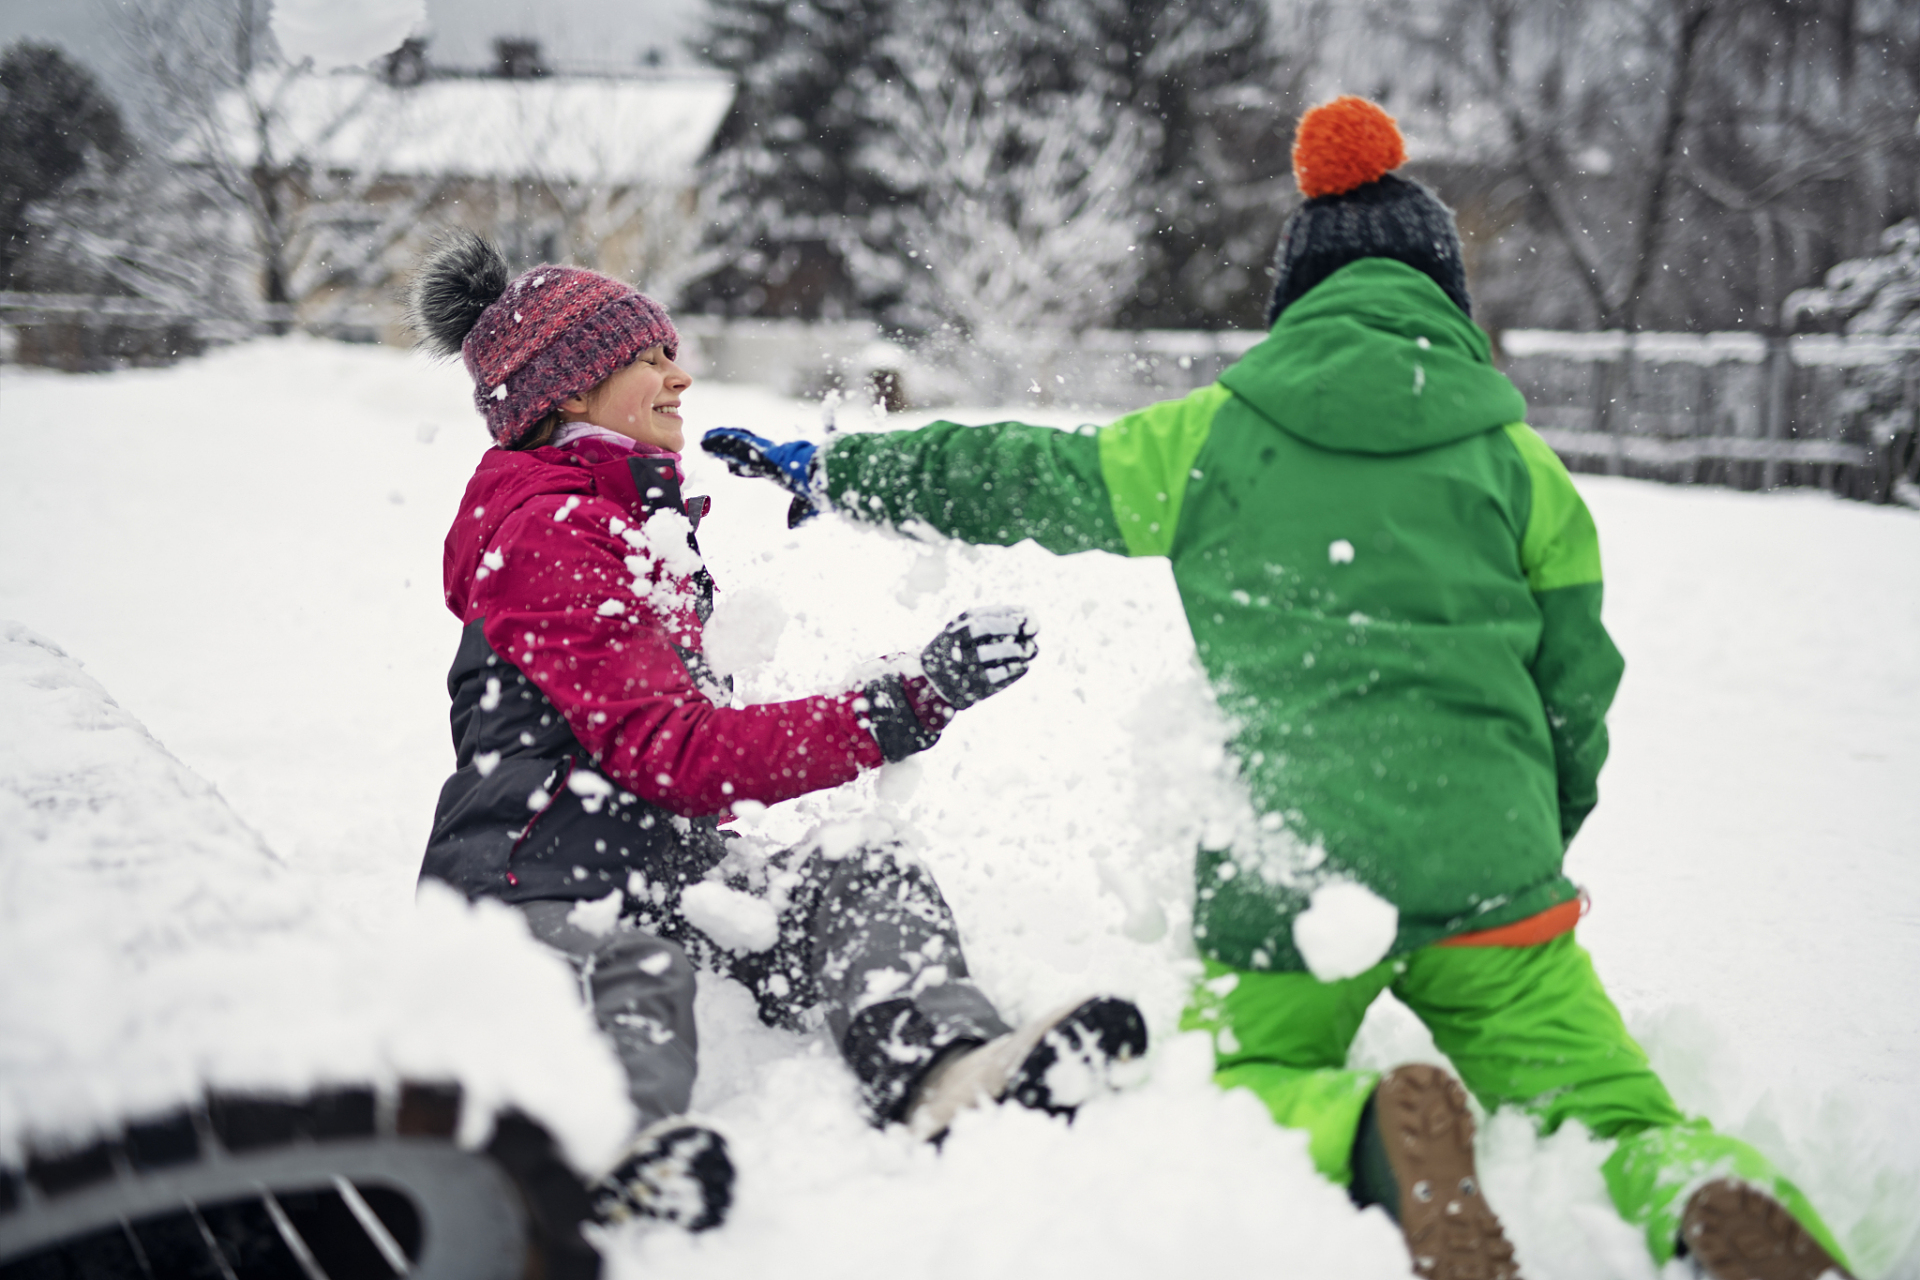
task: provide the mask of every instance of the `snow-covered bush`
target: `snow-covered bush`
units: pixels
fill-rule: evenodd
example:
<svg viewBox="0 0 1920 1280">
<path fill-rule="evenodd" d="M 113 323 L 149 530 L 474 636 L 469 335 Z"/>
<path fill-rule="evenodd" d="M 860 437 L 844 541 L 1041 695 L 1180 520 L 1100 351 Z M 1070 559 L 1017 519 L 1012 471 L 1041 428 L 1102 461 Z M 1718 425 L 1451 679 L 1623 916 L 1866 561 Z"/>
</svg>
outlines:
<svg viewBox="0 0 1920 1280">
<path fill-rule="evenodd" d="M 1805 316 L 1855 335 L 1920 334 L 1920 219 L 1911 218 L 1889 227 L 1881 236 L 1881 254 L 1843 261 L 1829 270 L 1822 285 L 1797 291 L 1789 297 L 1787 309 L 1790 317 Z"/>
<path fill-rule="evenodd" d="M 1838 398 L 1838 411 L 1858 424 L 1866 438 L 1892 450 L 1896 479 L 1894 494 L 1899 501 L 1915 502 L 1912 468 L 1920 463 L 1912 440 L 1920 414 L 1916 369 L 1920 367 L 1920 219 L 1907 219 L 1888 228 L 1882 235 L 1880 254 L 1841 262 L 1829 270 L 1822 286 L 1796 291 L 1788 297 L 1785 310 L 1790 320 L 1809 319 L 1820 328 L 1837 328 L 1853 338 L 1890 338 L 1881 358 L 1858 369 Z"/>
</svg>

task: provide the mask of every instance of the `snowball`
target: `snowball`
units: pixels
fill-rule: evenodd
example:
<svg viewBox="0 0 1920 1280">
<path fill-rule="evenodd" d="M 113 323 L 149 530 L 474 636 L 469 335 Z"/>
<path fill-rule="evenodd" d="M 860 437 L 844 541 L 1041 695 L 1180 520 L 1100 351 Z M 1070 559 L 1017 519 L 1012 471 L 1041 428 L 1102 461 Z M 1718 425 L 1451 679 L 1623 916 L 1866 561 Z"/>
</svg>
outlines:
<svg viewBox="0 0 1920 1280">
<path fill-rule="evenodd" d="M 778 920 L 773 907 L 766 900 L 732 889 L 715 881 L 703 881 L 684 890 L 681 896 L 681 911 L 685 918 L 723 948 L 736 953 L 766 951 L 779 940 Z"/>
<path fill-rule="evenodd" d="M 425 0 L 276 0 L 272 8 L 272 27 L 282 51 L 292 63 L 312 58 L 319 70 L 362 66 L 395 50 L 411 34 L 425 26 L 426 12 Z"/>
<path fill-rule="evenodd" d="M 1383 959 L 1397 934 L 1398 910 L 1360 883 L 1347 880 L 1333 880 L 1313 891 L 1309 906 L 1293 923 L 1293 941 L 1315 977 L 1324 982 L 1355 977 Z"/>
</svg>

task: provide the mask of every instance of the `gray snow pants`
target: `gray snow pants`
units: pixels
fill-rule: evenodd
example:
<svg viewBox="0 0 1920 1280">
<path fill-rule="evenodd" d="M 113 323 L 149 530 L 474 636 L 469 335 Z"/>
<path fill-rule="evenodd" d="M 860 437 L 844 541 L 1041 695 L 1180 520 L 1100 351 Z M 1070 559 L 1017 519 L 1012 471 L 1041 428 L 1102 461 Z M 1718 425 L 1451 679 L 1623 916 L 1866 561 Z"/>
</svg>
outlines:
<svg viewBox="0 0 1920 1280">
<path fill-rule="evenodd" d="M 681 916 L 676 903 L 630 902 L 630 913 L 615 930 L 600 936 L 567 922 L 574 901 L 536 901 L 517 904 L 536 937 L 568 958 L 580 974 L 597 1022 L 617 1051 L 643 1124 L 684 1111 L 689 1106 L 697 1067 L 697 1035 L 693 1013 L 695 964 L 743 982 L 755 994 L 763 1022 L 799 1029 L 816 1008 L 855 1075 L 874 1122 L 902 1120 L 914 1086 L 938 1057 L 952 1048 L 984 1042 L 1010 1029 L 968 976 L 956 924 L 930 873 L 885 847 L 864 847 L 837 859 L 815 849 L 791 850 L 775 858 L 758 885 L 734 878 L 732 884 L 763 894 L 777 909 L 779 940 L 765 951 L 730 951 Z"/>
</svg>

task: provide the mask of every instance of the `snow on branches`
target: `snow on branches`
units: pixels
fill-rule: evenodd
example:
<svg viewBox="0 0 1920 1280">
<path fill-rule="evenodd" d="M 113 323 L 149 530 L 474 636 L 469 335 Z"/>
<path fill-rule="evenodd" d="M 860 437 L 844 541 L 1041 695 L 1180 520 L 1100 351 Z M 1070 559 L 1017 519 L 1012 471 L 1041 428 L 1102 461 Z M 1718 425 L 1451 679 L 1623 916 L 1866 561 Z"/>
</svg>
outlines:
<svg viewBox="0 0 1920 1280">
<path fill-rule="evenodd" d="M 896 72 L 869 100 L 871 118 L 886 122 L 859 155 L 858 164 L 881 180 L 893 198 L 876 220 L 874 245 L 851 264 L 877 290 L 898 291 L 901 319 L 930 328 L 945 323 L 991 348 L 998 333 L 1047 328 L 1077 330 L 1107 322 L 1139 281 L 1149 205 L 1145 169 L 1154 139 L 1138 118 L 1111 110 L 1104 94 L 1091 87 L 1033 88 L 1029 66 L 1049 35 L 1009 0 L 909 7 L 883 50 Z"/>
</svg>

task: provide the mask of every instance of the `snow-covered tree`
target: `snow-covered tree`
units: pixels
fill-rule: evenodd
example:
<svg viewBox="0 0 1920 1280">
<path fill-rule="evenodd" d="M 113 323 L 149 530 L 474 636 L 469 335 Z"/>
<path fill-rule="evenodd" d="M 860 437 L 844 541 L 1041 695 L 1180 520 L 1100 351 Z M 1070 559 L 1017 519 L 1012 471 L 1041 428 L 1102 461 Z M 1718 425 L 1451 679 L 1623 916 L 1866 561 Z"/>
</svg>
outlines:
<svg viewBox="0 0 1920 1280">
<path fill-rule="evenodd" d="M 714 143 L 702 186 L 713 194 L 706 244 L 725 261 L 689 294 L 690 305 L 739 314 L 839 316 L 871 308 L 847 262 L 857 252 L 877 195 L 872 178 L 853 160 L 873 134 L 867 100 L 879 85 L 877 48 L 891 29 L 901 0 L 711 0 L 708 29 L 694 46 L 701 59 L 736 76 L 740 92 Z"/>
<path fill-rule="evenodd" d="M 0 287 L 11 286 L 17 263 L 28 250 L 33 230 L 32 205 L 49 200 L 90 168 L 98 170 L 118 169 L 131 151 L 118 107 L 102 90 L 93 76 L 53 46 L 21 41 L 0 53 Z"/>
<path fill-rule="evenodd" d="M 1920 157 L 1912 120 L 1920 108 L 1920 8 L 1900 0 L 1829 0 L 1760 4 L 1722 0 L 1357 0 L 1339 9 L 1319 92 L 1356 91 L 1378 97 L 1407 124 L 1416 166 L 1425 164 L 1460 211 L 1480 313 L 1489 324 L 1649 328 L 1747 327 L 1779 333 L 1782 299 L 1837 260 L 1867 250 L 1879 229 L 1917 210 L 1920 192 L 1910 178 Z"/>
<path fill-rule="evenodd" d="M 1211 327 L 1229 321 L 1258 326 L 1265 310 L 1265 270 L 1292 197 L 1288 142 L 1303 73 L 1310 66 L 1311 30 L 1319 24 L 1324 0 L 1305 0 L 1288 14 L 1307 37 L 1290 43 L 1301 52 L 1283 52 L 1275 40 L 1271 6 L 1224 0 L 1041 0 L 1036 9 L 1042 23 L 1061 29 L 1075 55 L 1065 68 L 1076 83 L 1105 92 L 1116 110 L 1133 113 L 1156 139 L 1143 180 L 1152 197 L 1141 280 L 1119 314 L 1125 327 Z"/>
<path fill-rule="evenodd" d="M 170 164 L 149 154 L 140 154 L 117 166 L 93 160 L 53 198 L 32 208 L 35 237 L 19 268 L 30 287 L 55 292 L 138 297 L 185 315 L 239 318 L 251 314 L 251 295 L 227 225 L 229 209 Z"/>
<path fill-rule="evenodd" d="M 1044 328 L 1075 330 L 1110 322 L 1140 280 L 1151 195 L 1145 182 L 1156 138 L 1134 113 L 1114 110 L 1105 87 L 1034 75 L 1034 65 L 1056 64 L 1063 32 L 1034 19 L 1017 0 L 948 0 L 908 6 L 883 50 L 892 76 L 869 96 L 865 109 L 877 126 L 857 160 L 889 193 L 853 266 L 871 293 L 896 296 L 895 318 L 915 327 L 951 326 L 989 348 L 1009 345 L 1011 332 Z"/>
</svg>

